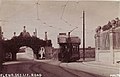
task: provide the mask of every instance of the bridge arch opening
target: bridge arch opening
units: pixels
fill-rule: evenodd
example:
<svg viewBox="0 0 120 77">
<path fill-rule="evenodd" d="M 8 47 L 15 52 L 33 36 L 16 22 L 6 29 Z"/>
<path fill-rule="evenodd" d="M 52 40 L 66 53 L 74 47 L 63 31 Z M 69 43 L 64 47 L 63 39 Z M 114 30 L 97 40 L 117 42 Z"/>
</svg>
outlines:
<svg viewBox="0 0 120 77">
<path fill-rule="evenodd" d="M 17 60 L 33 60 L 34 58 L 34 54 L 33 49 L 27 46 L 22 46 L 21 48 L 20 46 L 18 53 L 16 54 Z"/>
</svg>

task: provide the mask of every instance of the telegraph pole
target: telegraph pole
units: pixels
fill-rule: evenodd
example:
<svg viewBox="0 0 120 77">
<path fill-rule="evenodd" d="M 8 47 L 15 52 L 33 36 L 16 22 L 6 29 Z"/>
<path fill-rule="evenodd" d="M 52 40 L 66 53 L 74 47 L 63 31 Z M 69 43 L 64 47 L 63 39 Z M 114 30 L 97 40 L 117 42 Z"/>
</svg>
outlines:
<svg viewBox="0 0 120 77">
<path fill-rule="evenodd" d="M 2 29 L 0 25 L 0 40 L 2 40 Z"/>
<path fill-rule="evenodd" d="M 85 61 L 85 11 L 83 11 L 83 61 Z"/>
</svg>

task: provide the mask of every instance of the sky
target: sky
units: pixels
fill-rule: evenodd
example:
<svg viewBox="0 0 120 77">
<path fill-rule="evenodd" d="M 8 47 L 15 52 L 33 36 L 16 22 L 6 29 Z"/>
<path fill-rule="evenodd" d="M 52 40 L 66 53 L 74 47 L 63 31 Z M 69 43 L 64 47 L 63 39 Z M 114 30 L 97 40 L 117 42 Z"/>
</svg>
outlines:
<svg viewBox="0 0 120 77">
<path fill-rule="evenodd" d="M 119 1 L 77 1 L 79 0 L 75 1 L 67 0 L 68 1 L 62 0 L 49 0 L 51 1 L 45 0 L 47 1 L 39 0 L 0 0 L 0 26 L 2 26 L 2 30 L 4 33 L 4 37 L 10 39 L 13 35 L 13 34 L 15 31 L 18 36 L 23 29 L 23 26 L 26 26 L 27 31 L 32 35 L 36 28 L 38 33 L 37 33 L 39 38 L 42 39 L 44 39 L 45 33 L 47 30 L 48 34 L 48 38 L 52 40 L 53 46 L 54 47 L 59 47 L 59 45 L 57 43 L 57 36 L 60 32 L 64 32 L 66 33 L 75 28 L 77 28 L 70 34 L 77 36 L 81 38 L 81 48 L 82 46 L 82 15 L 83 9 L 85 12 L 85 19 L 86 37 L 86 47 L 91 46 L 91 47 L 95 47 L 95 41 L 94 37 L 95 33 L 95 28 L 98 26 L 102 26 L 108 23 L 108 21 L 115 19 L 115 18 L 120 16 Z M 36 4 L 38 1 L 38 7 L 37 4 Z"/>
</svg>

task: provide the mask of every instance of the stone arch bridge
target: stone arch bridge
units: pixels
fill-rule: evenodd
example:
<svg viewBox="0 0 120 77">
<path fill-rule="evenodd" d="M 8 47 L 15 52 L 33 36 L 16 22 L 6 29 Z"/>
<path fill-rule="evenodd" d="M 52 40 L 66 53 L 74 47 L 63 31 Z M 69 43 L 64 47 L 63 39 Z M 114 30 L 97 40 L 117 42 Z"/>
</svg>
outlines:
<svg viewBox="0 0 120 77">
<path fill-rule="evenodd" d="M 1 35 L 0 40 L 0 52 L 1 56 L 0 54 L 1 60 L 2 61 L 4 61 L 5 57 L 6 52 L 7 53 L 11 53 L 12 55 L 12 60 L 16 60 L 16 55 L 19 51 L 20 47 L 25 46 L 32 48 L 34 55 L 36 55 L 36 57 L 34 58 L 38 59 L 39 57 L 38 53 L 39 53 L 40 48 L 43 47 L 47 46 L 50 47 L 48 46 L 52 47 L 52 45 L 51 40 L 45 40 L 41 39 L 36 36 L 30 36 L 28 32 L 27 33 L 25 29 L 24 28 L 23 32 L 21 32 L 19 36 L 15 36 L 13 37 L 9 40 L 3 40 L 2 37 L 2 32 L 0 29 L 0 37 Z"/>
</svg>

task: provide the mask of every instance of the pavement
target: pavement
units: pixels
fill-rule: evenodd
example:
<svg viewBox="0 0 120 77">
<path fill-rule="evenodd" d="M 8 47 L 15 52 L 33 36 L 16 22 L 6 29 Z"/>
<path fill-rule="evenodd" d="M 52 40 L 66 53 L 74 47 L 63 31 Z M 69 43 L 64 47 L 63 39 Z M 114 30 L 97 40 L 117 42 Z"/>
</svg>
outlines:
<svg viewBox="0 0 120 77">
<path fill-rule="evenodd" d="M 77 70 L 81 70 L 87 72 L 99 75 L 107 77 L 110 77 L 110 75 L 117 74 L 118 74 L 119 70 L 118 67 L 113 65 L 114 66 L 108 65 L 107 65 L 93 61 L 89 62 L 85 62 L 77 63 L 76 62 L 72 63 L 68 63 L 67 66 L 64 64 L 66 63 L 61 64 L 61 66 L 67 67 L 73 69 Z"/>
<path fill-rule="evenodd" d="M 117 76 L 120 74 L 119 70 L 120 72 L 120 67 L 119 69 L 120 65 L 118 64 L 109 64 L 100 62 L 92 61 L 86 61 L 84 62 L 80 61 L 76 62 L 64 63 L 59 62 L 61 61 L 53 60 L 39 60 L 42 62 L 48 63 L 54 65 L 58 65 L 62 67 L 64 67 L 75 70 L 80 71 L 81 71 L 94 74 L 99 75 L 103 77 L 120 77 L 120 76 Z"/>
</svg>

